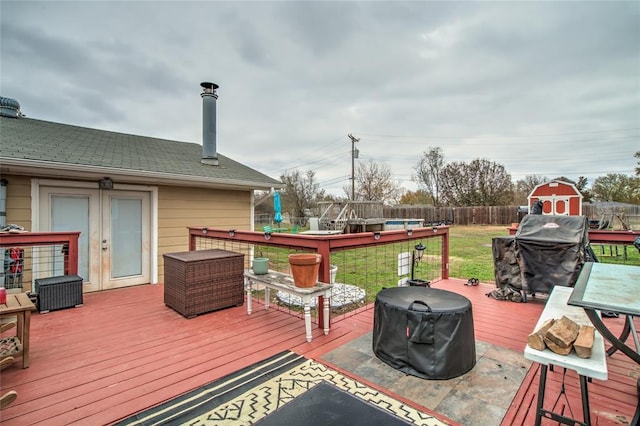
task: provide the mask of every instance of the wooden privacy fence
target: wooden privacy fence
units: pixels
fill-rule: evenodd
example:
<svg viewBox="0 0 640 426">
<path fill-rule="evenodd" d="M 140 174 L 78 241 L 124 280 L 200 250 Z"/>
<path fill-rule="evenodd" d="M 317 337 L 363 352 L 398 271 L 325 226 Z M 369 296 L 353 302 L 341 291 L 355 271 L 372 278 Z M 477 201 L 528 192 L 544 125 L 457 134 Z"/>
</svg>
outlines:
<svg viewBox="0 0 640 426">
<path fill-rule="evenodd" d="M 491 206 L 469 207 L 442 207 L 420 206 L 384 206 L 384 218 L 423 219 L 425 226 L 442 223 L 448 224 L 465 225 L 479 224 L 488 225 L 508 225 L 512 223 L 519 222 L 523 214 L 518 215 L 518 206 Z"/>
<path fill-rule="evenodd" d="M 486 206 L 464 207 L 440 207 L 404 205 L 384 206 L 383 213 L 385 218 L 419 219 L 423 219 L 425 226 L 441 223 L 460 225 L 509 225 L 513 223 L 518 223 L 527 212 L 518 206 Z M 599 220 L 611 215 L 615 218 L 616 214 L 623 212 L 624 218 L 632 229 L 640 229 L 640 206 L 628 206 L 604 209 L 596 204 L 583 203 L 583 215 L 592 220 Z"/>
</svg>

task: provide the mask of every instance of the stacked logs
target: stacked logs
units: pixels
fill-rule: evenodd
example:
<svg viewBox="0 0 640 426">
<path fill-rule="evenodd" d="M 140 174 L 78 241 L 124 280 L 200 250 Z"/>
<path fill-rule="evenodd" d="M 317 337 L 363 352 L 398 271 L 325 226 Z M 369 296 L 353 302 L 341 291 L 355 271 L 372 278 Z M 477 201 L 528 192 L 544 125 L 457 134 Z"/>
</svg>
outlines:
<svg viewBox="0 0 640 426">
<path fill-rule="evenodd" d="M 579 358 L 591 358 L 594 341 L 594 327 L 586 325 L 579 325 L 566 316 L 559 319 L 549 319 L 543 323 L 541 327 L 528 336 L 527 343 L 529 347 L 538 350 L 543 350 L 547 348 L 558 354 L 565 355 L 569 355 L 573 349 Z"/>
</svg>

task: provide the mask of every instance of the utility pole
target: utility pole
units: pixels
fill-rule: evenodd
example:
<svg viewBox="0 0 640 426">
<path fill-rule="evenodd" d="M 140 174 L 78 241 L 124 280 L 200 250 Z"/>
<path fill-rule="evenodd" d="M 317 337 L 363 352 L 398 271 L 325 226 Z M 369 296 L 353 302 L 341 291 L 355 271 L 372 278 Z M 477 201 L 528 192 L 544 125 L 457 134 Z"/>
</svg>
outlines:
<svg viewBox="0 0 640 426">
<path fill-rule="evenodd" d="M 348 136 L 351 140 L 352 146 L 351 150 L 352 170 L 351 178 L 352 182 L 351 200 L 355 202 L 355 158 L 358 158 L 359 151 L 355 147 L 355 142 L 359 142 L 360 138 L 356 138 L 349 132 Z"/>
</svg>

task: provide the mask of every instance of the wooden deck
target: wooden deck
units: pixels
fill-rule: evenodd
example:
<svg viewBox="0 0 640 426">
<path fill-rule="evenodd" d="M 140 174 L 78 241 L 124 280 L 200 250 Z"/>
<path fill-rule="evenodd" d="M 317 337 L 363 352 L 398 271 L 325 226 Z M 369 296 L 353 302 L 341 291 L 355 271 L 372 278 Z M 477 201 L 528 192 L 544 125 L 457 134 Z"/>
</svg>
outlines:
<svg viewBox="0 0 640 426">
<path fill-rule="evenodd" d="M 284 312 L 261 310 L 258 305 L 248 317 L 244 306 L 226 309 L 187 320 L 163 304 L 163 285 L 147 285 L 84 295 L 84 307 L 32 315 L 30 368 L 22 370 L 18 361 L 2 372 L 1 391 L 17 390 L 19 399 L 0 413 L 2 425 L 108 424 L 287 349 L 312 358 L 318 357 L 372 330 L 373 310 L 367 309 L 333 322 L 330 334 L 326 336 L 314 326 L 312 343 L 305 341 L 303 321 Z M 493 288 L 488 285 L 464 286 L 462 280 L 452 279 L 436 283 L 434 287 L 455 291 L 472 300 L 476 339 L 522 352 L 528 335 L 535 325 L 545 301 L 534 299 L 525 304 L 496 301 L 484 295 Z M 640 373 L 640 367 L 623 355 L 617 353 L 609 359 L 609 381 L 594 380 L 589 386 L 593 422 L 598 425 L 628 424 L 637 403 L 635 382 Z M 539 369 L 533 364 L 502 423 L 506 425 L 533 424 Z M 565 382 L 572 409 L 580 410 L 579 390 L 575 376 L 570 371 Z M 549 400 L 554 399 L 562 378 L 560 368 L 548 376 L 553 380 L 547 392 Z M 617 327 L 622 321 L 613 319 Z"/>
</svg>

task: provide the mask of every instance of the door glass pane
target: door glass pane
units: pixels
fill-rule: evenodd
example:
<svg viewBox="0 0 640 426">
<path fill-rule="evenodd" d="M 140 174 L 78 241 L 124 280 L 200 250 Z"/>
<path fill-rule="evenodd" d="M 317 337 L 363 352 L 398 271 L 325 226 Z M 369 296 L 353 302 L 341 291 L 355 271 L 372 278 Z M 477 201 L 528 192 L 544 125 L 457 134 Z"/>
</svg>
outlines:
<svg viewBox="0 0 640 426">
<path fill-rule="evenodd" d="M 111 242 L 110 246 L 111 254 L 111 274 L 113 278 L 116 278 L 142 274 L 142 200 L 131 198 L 114 198 L 111 199 Z"/>
<path fill-rule="evenodd" d="M 78 267 L 78 274 L 86 280 L 89 275 L 89 257 L 88 253 L 89 247 L 89 196 L 70 196 L 52 195 L 51 200 L 51 231 L 57 232 L 68 231 L 80 231 L 79 241 Z M 64 275 L 64 258 L 60 247 L 55 247 L 52 251 L 51 255 L 53 259 L 53 270 L 50 276 Z"/>
</svg>

